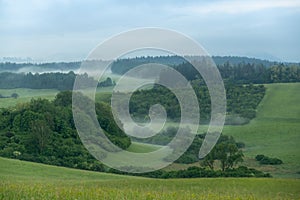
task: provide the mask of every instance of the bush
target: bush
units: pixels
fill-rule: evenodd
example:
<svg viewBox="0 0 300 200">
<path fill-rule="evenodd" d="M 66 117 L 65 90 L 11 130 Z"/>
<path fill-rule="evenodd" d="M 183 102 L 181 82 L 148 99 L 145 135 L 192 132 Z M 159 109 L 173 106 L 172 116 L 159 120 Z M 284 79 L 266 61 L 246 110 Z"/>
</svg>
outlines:
<svg viewBox="0 0 300 200">
<path fill-rule="evenodd" d="M 260 164 L 273 165 L 279 165 L 283 163 L 283 161 L 277 158 L 271 158 L 267 156 L 263 155 L 258 155 L 254 158 L 258 161 L 259 161 Z"/>
<path fill-rule="evenodd" d="M 241 117 L 248 118 L 248 119 L 252 119 L 256 117 L 256 111 L 254 110 L 249 109 L 247 110 L 243 110 L 241 113 Z"/>
<path fill-rule="evenodd" d="M 11 98 L 14 98 L 16 99 L 20 96 L 16 93 L 13 93 L 12 95 L 11 93 Z"/>
<path fill-rule="evenodd" d="M 257 155 L 256 155 L 255 159 L 258 161 L 261 161 L 265 156 L 261 154 Z"/>
<path fill-rule="evenodd" d="M 241 142 L 236 142 L 236 146 L 240 149 L 241 148 L 245 148 L 245 143 Z"/>
<path fill-rule="evenodd" d="M 278 165 L 279 165 L 283 163 L 283 161 L 277 158 L 270 158 L 266 157 L 259 162 L 261 164 Z"/>
</svg>

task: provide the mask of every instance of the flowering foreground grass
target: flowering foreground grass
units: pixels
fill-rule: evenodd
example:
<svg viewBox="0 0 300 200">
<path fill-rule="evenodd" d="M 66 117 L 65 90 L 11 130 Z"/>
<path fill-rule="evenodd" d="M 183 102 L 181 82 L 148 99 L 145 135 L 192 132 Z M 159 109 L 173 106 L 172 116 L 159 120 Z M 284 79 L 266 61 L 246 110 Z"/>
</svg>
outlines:
<svg viewBox="0 0 300 200">
<path fill-rule="evenodd" d="M 26 200 L 41 199 L 46 200 L 51 199 L 76 199 L 80 200 L 99 199 L 143 199 L 147 200 L 168 199 L 172 200 L 179 199 L 282 199 L 300 199 L 300 180 L 294 179 L 282 179 L 266 178 L 262 179 L 250 178 L 234 178 L 194 179 L 170 179 L 166 180 L 156 179 L 150 179 L 99 173 L 56 167 L 8 159 L 0 158 L 0 199 L 22 199 Z"/>
</svg>

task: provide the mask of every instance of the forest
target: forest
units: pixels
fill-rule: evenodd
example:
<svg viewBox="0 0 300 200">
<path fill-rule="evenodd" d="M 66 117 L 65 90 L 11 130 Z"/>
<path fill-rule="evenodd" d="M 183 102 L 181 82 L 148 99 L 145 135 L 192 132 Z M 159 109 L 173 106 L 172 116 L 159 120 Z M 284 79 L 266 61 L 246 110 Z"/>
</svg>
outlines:
<svg viewBox="0 0 300 200">
<path fill-rule="evenodd" d="M 0 73 L 0 88 L 5 89 L 19 88 L 42 89 L 55 89 L 63 91 L 64 90 L 72 90 L 76 76 L 84 81 L 83 82 L 87 84 L 80 87 L 85 88 L 90 87 L 98 83 L 86 74 L 75 74 L 72 70 L 68 73 L 62 73 L 58 72 L 54 73 L 44 73 L 40 74 L 36 73 L 34 74 L 30 73 L 30 72 L 26 74 L 22 73 L 18 73 L 6 72 Z"/>
<path fill-rule="evenodd" d="M 227 83 L 225 84 L 227 103 L 227 113 L 228 115 L 226 123 L 229 124 L 241 124 L 249 122 L 249 120 L 254 118 L 256 114 L 256 108 L 264 96 L 265 92 L 265 87 L 262 85 L 258 85 L 256 86 L 252 84 L 246 85 L 246 86 Z M 148 115 L 148 111 L 152 105 L 160 103 L 159 104 L 163 105 L 166 110 L 169 119 L 176 121 L 180 120 L 180 106 L 175 96 L 171 91 L 164 87 L 160 86 L 156 86 L 152 89 L 135 91 L 132 95 L 130 103 L 130 112 L 135 119 L 141 121 L 145 121 L 149 120 Z M 195 80 L 191 82 L 195 92 L 197 96 L 200 109 L 200 114 L 202 122 L 206 122 L 210 119 L 210 115 L 211 107 L 210 98 L 208 90 L 206 86 L 201 84 L 199 80 Z"/>
<path fill-rule="evenodd" d="M 91 170 L 104 171 L 103 165 L 92 156 L 85 148 L 82 144 L 75 127 L 72 112 L 72 92 L 67 91 L 56 94 L 55 100 L 51 101 L 44 99 L 33 99 L 28 103 L 17 106 L 13 109 L 0 109 L 0 156 L 54 165 Z M 109 105 L 100 102 L 96 104 L 96 111 L 99 122 L 106 135 L 113 143 L 122 148 L 127 149 L 131 143 L 130 140 L 124 132 L 116 125 L 111 113 Z"/>
<path fill-rule="evenodd" d="M 288 63 L 272 62 L 264 60 L 255 59 L 244 57 L 222 57 L 218 56 L 212 58 L 216 65 L 219 70 L 222 77 L 225 82 L 228 81 L 233 83 L 242 84 L 247 84 L 251 83 L 256 84 L 268 83 L 289 82 L 296 82 L 300 81 L 300 63 Z M 112 72 L 121 75 L 125 73 L 131 69 L 139 65 L 149 63 L 158 63 L 167 65 L 177 70 L 189 80 L 193 80 L 197 79 L 201 77 L 191 64 L 182 58 L 177 56 L 172 56 L 168 57 L 146 57 L 127 59 L 121 59 L 114 62 L 111 67 Z"/>
</svg>

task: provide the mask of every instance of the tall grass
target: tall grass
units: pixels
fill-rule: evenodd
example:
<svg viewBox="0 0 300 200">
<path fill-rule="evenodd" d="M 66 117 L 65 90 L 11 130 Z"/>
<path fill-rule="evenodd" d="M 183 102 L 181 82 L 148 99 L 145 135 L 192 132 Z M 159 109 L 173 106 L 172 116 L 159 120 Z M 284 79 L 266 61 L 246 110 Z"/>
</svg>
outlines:
<svg viewBox="0 0 300 200">
<path fill-rule="evenodd" d="M 53 200 L 59 200 L 63 199 L 70 200 L 79 199 L 83 200 L 98 199 L 139 199 L 152 200 L 157 199 L 174 200 L 180 199 L 184 200 L 191 199 L 269 199 L 300 199 L 300 180 L 294 179 L 279 179 L 267 178 L 263 179 L 253 178 L 222 178 L 182 179 L 174 179 L 170 180 L 152 179 L 134 177 L 117 175 L 85 171 L 52 166 L 15 160 L 0 158 L 0 199 L 11 200 L 19 199 L 30 200 L 34 199 Z"/>
</svg>

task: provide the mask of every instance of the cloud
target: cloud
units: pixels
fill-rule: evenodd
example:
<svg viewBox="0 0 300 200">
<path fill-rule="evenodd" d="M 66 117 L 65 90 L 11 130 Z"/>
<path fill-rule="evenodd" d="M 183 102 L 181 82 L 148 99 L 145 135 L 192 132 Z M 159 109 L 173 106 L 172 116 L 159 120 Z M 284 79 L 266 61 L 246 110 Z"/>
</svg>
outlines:
<svg viewBox="0 0 300 200">
<path fill-rule="evenodd" d="M 264 1 L 254 0 L 238 1 L 234 0 L 236 1 L 221 1 L 206 3 L 198 4 L 200 3 L 183 6 L 184 7 L 172 6 L 166 8 L 170 9 L 174 12 L 178 13 L 199 14 L 207 14 L 211 13 L 216 14 L 237 14 L 246 13 L 264 10 L 266 9 L 283 8 L 281 9 L 291 8 L 295 9 L 296 8 L 300 9 L 300 1 L 298 0 L 275 0 L 269 1 L 271 0 Z"/>
<path fill-rule="evenodd" d="M 251 54 L 267 53 L 286 60 L 300 60 L 299 54 L 300 38 L 299 39 L 300 30 L 298 23 L 300 19 L 300 0 L 274 0 L 270 1 L 248 0 L 239 1 L 235 0 L 190 0 L 184 1 L 178 0 L 154 1 L 130 0 L 126 1 L 108 0 L 89 0 L 85 1 L 75 0 L 30 0 L 26 1 L 18 0 L 0 0 L 0 44 L 0 57 L 7 56 L 17 56 L 50 59 L 73 59 L 85 57 L 92 48 L 105 39 L 120 32 L 134 28 L 147 26 L 174 29 L 192 37 L 204 45 L 213 54 L 240 54 L 244 52 Z"/>
</svg>

